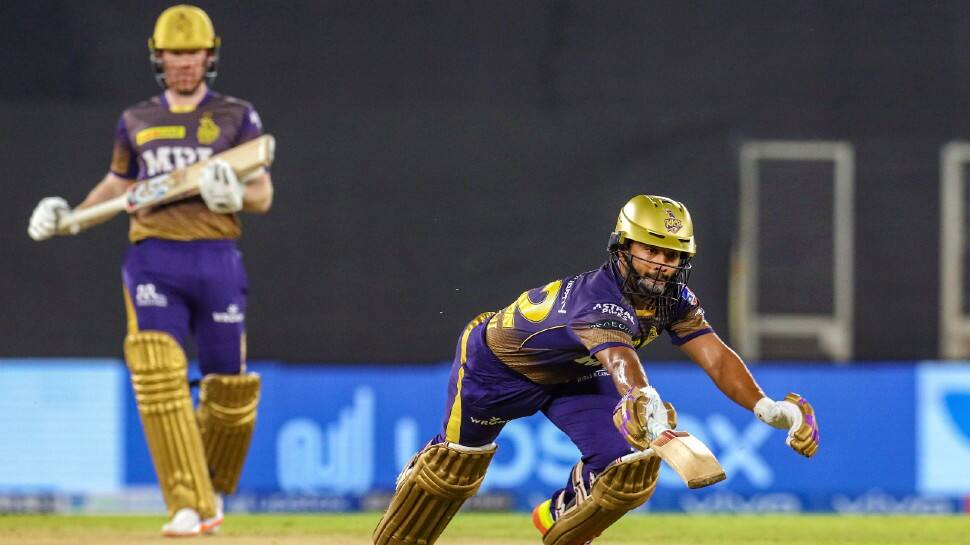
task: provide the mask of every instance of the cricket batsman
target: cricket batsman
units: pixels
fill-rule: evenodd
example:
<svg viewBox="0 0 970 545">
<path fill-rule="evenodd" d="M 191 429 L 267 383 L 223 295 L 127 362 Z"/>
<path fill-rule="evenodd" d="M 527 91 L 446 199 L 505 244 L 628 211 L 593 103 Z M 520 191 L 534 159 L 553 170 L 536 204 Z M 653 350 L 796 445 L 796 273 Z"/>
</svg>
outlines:
<svg viewBox="0 0 970 545">
<path fill-rule="evenodd" d="M 448 399 L 440 433 L 416 454 L 398 477 L 396 491 L 373 535 L 374 545 L 433 544 L 466 499 L 476 494 L 497 447 L 494 441 L 506 422 L 541 411 L 576 444 L 582 455 L 563 486 L 534 508 L 532 518 L 546 545 L 578 545 L 588 543 L 627 512 L 648 501 L 657 484 L 660 460 L 648 447 L 654 439 L 677 424 L 674 411 L 650 385 L 636 351 L 666 330 L 673 343 L 702 368 L 726 396 L 753 413 L 764 423 L 786 431 L 786 442 L 797 454 L 812 457 L 819 447 L 819 430 L 812 406 L 798 394 L 789 394 L 780 402 L 765 396 L 738 355 L 714 333 L 695 294 L 686 286 L 696 248 L 691 216 L 683 204 L 665 197 L 638 195 L 623 205 L 609 241 L 610 259 L 598 269 L 560 279 L 524 292 L 505 309 L 479 315 L 466 326 L 459 340 L 449 380 Z"/>
<path fill-rule="evenodd" d="M 134 212 L 130 217 L 129 246 L 122 269 L 128 328 L 124 350 L 148 446 L 170 518 L 162 528 L 164 536 L 195 536 L 216 531 L 223 521 L 222 496 L 235 492 L 252 436 L 260 390 L 259 376 L 245 371 L 247 279 L 235 241 L 240 235 L 239 212 L 266 213 L 272 204 L 273 188 L 269 172 L 261 170 L 244 186 L 226 161 L 212 160 L 204 167 L 197 196 Z M 177 5 L 162 12 L 148 41 L 151 65 L 164 92 L 124 110 L 116 126 L 110 170 L 77 208 L 85 208 L 122 195 L 132 183 L 179 169 L 261 135 L 261 119 L 251 104 L 213 91 L 220 41 L 207 14 L 197 6 Z M 61 197 L 42 198 L 30 218 L 28 234 L 38 242 L 59 233 L 58 221 L 70 208 Z M 187 380 L 185 345 L 194 338 L 202 378 L 198 410 L 194 409 Z"/>
</svg>

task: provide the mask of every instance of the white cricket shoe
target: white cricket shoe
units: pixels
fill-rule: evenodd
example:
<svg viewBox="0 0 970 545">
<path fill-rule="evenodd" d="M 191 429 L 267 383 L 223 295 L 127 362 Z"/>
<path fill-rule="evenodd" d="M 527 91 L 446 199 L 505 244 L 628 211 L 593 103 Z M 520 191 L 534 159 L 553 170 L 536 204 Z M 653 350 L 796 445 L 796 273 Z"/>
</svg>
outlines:
<svg viewBox="0 0 970 545">
<path fill-rule="evenodd" d="M 224 500 L 222 495 L 217 493 L 215 496 L 215 506 L 216 510 L 215 515 L 213 518 L 203 520 L 201 523 L 201 530 L 203 533 L 211 535 L 217 533 L 223 522 L 224 518 Z"/>
<path fill-rule="evenodd" d="M 181 508 L 175 514 L 169 522 L 163 525 L 162 532 L 165 537 L 190 537 L 200 535 L 203 530 L 200 516 L 197 511 L 191 508 Z"/>
</svg>

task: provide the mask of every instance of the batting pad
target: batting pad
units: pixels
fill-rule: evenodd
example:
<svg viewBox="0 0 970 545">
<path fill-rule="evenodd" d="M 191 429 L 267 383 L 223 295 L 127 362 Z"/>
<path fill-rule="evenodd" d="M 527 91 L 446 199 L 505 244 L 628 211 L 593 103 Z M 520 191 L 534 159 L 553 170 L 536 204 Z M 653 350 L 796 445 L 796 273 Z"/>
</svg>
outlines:
<svg viewBox="0 0 970 545">
<path fill-rule="evenodd" d="M 640 506 L 651 497 L 657 485 L 660 466 L 660 460 L 652 451 L 644 451 L 625 456 L 609 465 L 602 473 L 595 478 L 588 497 L 567 508 L 543 536 L 543 545 L 579 545 L 593 539 L 614 523 L 625 513 Z"/>
<path fill-rule="evenodd" d="M 206 463 L 200 434 L 193 409 L 187 378 L 187 362 L 183 351 L 173 337 L 161 331 L 143 331 L 126 336 L 124 350 L 147 443 L 170 517 L 179 509 L 188 507 L 196 510 L 203 519 L 215 517 L 214 494 Z"/>
<path fill-rule="evenodd" d="M 433 545 L 463 503 L 478 491 L 497 446 L 493 443 L 482 447 L 466 447 L 453 443 L 440 443 L 427 447 L 418 453 L 399 478 L 397 488 L 389 506 L 373 534 L 374 545 Z"/>
<path fill-rule="evenodd" d="M 231 494 L 235 492 L 254 430 L 260 391 L 260 378 L 256 373 L 236 375 L 209 374 L 201 380 L 200 401 L 197 416 L 206 458 L 214 489 L 221 494 Z"/>
</svg>

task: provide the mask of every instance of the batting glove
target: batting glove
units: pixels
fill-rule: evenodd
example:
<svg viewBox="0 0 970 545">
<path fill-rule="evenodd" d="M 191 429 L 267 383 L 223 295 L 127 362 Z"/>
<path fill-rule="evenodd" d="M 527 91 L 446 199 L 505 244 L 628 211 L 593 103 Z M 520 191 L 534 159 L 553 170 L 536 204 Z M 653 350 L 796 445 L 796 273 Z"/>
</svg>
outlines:
<svg viewBox="0 0 970 545">
<path fill-rule="evenodd" d="M 781 401 L 775 401 L 765 397 L 758 401 L 754 408 L 755 415 L 762 421 L 776 428 L 787 430 L 786 444 L 798 453 L 809 458 L 815 454 L 819 447 L 819 426 L 812 406 L 807 400 L 794 393 L 790 393 Z"/>
<path fill-rule="evenodd" d="M 212 159 L 206 165 L 200 174 L 199 187 L 200 193 L 208 208 L 214 212 L 224 214 L 237 212 L 243 208 L 243 199 L 244 187 L 239 181 L 231 166 L 223 159 Z"/>
<path fill-rule="evenodd" d="M 50 238 L 57 233 L 58 221 L 61 216 L 71 210 L 68 204 L 62 197 L 48 197 L 41 200 L 35 208 L 30 219 L 28 229 L 28 233 L 31 238 L 36 241 L 41 241 Z"/>
<path fill-rule="evenodd" d="M 638 450 L 644 450 L 663 432 L 676 426 L 676 412 L 671 404 L 662 402 L 658 392 L 653 388 L 648 386 L 641 388 L 631 388 L 621 399 L 613 413 L 614 424 L 628 443 Z"/>
</svg>

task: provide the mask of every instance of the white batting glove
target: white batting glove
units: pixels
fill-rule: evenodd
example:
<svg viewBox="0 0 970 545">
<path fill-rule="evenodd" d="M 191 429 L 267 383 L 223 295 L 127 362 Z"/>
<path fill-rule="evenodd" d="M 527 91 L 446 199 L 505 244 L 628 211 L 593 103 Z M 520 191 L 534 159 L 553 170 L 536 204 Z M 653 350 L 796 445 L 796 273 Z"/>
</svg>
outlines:
<svg viewBox="0 0 970 545">
<path fill-rule="evenodd" d="M 32 214 L 29 222 L 28 233 L 31 238 L 36 241 L 41 241 L 52 237 L 57 233 L 58 221 L 61 216 L 69 212 L 70 208 L 67 202 L 62 197 L 47 197 L 39 201 Z"/>
<path fill-rule="evenodd" d="M 775 401 L 765 397 L 758 401 L 754 408 L 755 415 L 762 421 L 776 428 L 787 430 L 786 444 L 803 456 L 812 457 L 817 451 L 819 447 L 819 427 L 812 405 L 805 399 L 797 394 L 789 393 L 783 401 Z"/>
<path fill-rule="evenodd" d="M 244 187 L 239 181 L 231 166 L 225 161 L 221 159 L 212 159 L 208 163 L 201 172 L 199 184 L 200 193 L 208 208 L 214 212 L 225 214 L 237 212 L 243 208 L 243 199 Z"/>
</svg>

